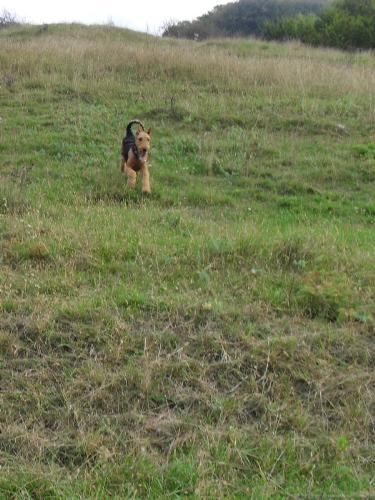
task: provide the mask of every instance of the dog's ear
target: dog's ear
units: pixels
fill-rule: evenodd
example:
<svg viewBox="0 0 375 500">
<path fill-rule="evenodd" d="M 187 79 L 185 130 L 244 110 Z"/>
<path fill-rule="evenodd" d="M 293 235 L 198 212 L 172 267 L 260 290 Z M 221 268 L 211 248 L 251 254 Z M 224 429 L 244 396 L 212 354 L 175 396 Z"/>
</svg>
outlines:
<svg viewBox="0 0 375 500">
<path fill-rule="evenodd" d="M 136 132 L 136 136 L 138 136 L 140 134 L 141 130 L 141 129 L 139 126 Z"/>
<path fill-rule="evenodd" d="M 149 128 L 147 132 L 147 133 L 151 138 L 151 128 Z"/>
</svg>

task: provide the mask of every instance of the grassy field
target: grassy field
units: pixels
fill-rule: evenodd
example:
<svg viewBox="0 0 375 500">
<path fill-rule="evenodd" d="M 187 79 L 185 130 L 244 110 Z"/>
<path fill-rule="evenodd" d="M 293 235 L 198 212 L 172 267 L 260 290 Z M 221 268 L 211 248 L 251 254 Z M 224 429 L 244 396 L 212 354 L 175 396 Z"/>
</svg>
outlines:
<svg viewBox="0 0 375 500">
<path fill-rule="evenodd" d="M 375 274 L 374 188 L 375 172 L 375 65 L 373 53 L 355 54 L 250 40 L 218 40 L 202 43 L 163 40 L 116 28 L 52 25 L 47 28 L 21 27 L 0 31 L 0 498 L 170 498 L 369 497 L 375 495 L 375 342 L 374 332 Z M 120 144 L 127 122 L 136 116 L 153 128 L 152 175 L 153 193 L 149 198 L 127 190 L 119 164 Z"/>
</svg>

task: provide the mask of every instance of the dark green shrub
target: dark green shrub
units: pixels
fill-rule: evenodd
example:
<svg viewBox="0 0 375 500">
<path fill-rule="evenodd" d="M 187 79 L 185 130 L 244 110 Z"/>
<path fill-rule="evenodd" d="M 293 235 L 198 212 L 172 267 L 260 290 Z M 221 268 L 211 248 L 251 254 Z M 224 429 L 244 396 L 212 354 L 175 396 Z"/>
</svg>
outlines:
<svg viewBox="0 0 375 500">
<path fill-rule="evenodd" d="M 298 14 L 308 14 L 320 12 L 322 8 L 330 0 L 240 0 L 223 5 L 219 5 L 208 13 L 191 22 L 187 21 L 183 21 L 178 23 L 170 23 L 164 28 L 163 36 L 168 36 L 195 39 L 198 34 L 198 39 L 203 39 L 214 36 L 246 36 L 250 35 L 263 36 L 263 24 L 268 21 L 273 21 L 282 17 L 291 16 Z"/>
<path fill-rule="evenodd" d="M 296 39 L 309 44 L 335 47 L 343 49 L 370 49 L 375 48 L 375 0 L 339 0 L 331 7 L 326 8 L 320 15 L 314 16 L 301 15 L 291 18 L 281 18 L 275 21 L 269 21 L 264 24 L 263 30 L 265 38 L 279 40 Z"/>
</svg>

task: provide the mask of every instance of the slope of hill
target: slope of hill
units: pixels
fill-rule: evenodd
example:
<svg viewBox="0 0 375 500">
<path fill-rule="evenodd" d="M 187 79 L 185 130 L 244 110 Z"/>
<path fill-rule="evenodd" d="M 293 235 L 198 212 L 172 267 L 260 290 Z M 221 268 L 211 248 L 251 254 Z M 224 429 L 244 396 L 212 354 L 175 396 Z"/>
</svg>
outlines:
<svg viewBox="0 0 375 500">
<path fill-rule="evenodd" d="M 374 370 L 374 171 L 375 167 L 374 116 L 374 64 L 372 54 L 346 54 L 330 50 L 310 50 L 300 45 L 220 40 L 199 44 L 153 38 L 117 28 L 72 26 L 18 27 L 0 32 L 0 232 L 0 496 L 5 498 L 206 497 L 258 497 L 374 495 Z M 129 194 L 119 167 L 120 144 L 127 121 L 137 116 L 153 128 L 152 196 L 144 199 L 138 190 Z"/>
</svg>

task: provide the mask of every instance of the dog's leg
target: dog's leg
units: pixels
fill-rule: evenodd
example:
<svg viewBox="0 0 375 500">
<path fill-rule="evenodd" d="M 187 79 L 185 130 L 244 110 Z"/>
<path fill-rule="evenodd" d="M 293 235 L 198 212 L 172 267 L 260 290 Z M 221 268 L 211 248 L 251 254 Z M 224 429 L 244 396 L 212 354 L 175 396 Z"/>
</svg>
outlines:
<svg viewBox="0 0 375 500">
<path fill-rule="evenodd" d="M 125 164 L 124 168 L 127 176 L 127 184 L 128 188 L 133 189 L 135 188 L 137 175 L 136 172 Z"/>
<path fill-rule="evenodd" d="M 151 192 L 150 184 L 149 171 L 148 166 L 145 164 L 144 164 L 141 169 L 142 173 L 142 192 L 145 193 L 150 194 Z"/>
</svg>

